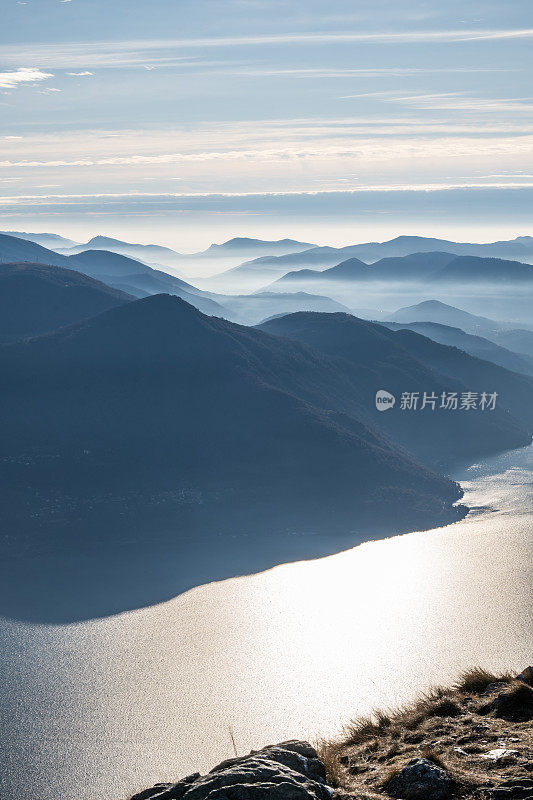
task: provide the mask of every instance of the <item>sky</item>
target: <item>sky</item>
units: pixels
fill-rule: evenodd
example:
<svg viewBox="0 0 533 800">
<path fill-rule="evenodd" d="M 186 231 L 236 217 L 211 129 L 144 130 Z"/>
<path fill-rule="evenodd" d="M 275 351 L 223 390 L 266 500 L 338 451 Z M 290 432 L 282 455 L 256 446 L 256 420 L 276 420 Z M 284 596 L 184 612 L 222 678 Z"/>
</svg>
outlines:
<svg viewBox="0 0 533 800">
<path fill-rule="evenodd" d="M 145 243 L 156 241 L 187 253 L 238 235 L 296 239 L 336 245 L 414 234 L 483 241 L 533 234 L 533 4 L 528 0 L 332 0 L 127 0 L 2 0 L 0 43 L 0 229 L 55 232 L 83 241 L 98 233 Z"/>
</svg>

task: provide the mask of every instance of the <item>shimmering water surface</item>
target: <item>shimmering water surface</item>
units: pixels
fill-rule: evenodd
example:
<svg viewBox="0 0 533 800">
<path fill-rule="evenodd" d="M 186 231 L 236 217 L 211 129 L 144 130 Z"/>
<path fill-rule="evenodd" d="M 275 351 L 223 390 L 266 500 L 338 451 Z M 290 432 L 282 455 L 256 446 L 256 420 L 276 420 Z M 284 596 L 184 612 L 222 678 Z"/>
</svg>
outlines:
<svg viewBox="0 0 533 800">
<path fill-rule="evenodd" d="M 99 620 L 60 626 L 25 624 L 5 619 L 0 623 L 3 747 L 1 800 L 120 800 L 137 789 L 199 769 L 204 770 L 232 754 L 230 726 L 240 751 L 291 737 L 315 738 L 336 732 L 353 716 L 377 706 L 393 706 L 434 682 L 453 680 L 461 669 L 478 664 L 494 670 L 525 667 L 533 653 L 532 584 L 532 447 L 474 466 L 457 476 L 466 490 L 465 501 L 473 509 L 463 521 L 445 528 L 372 542 L 320 560 L 288 564 L 257 575 L 202 586 L 163 604 Z"/>
</svg>

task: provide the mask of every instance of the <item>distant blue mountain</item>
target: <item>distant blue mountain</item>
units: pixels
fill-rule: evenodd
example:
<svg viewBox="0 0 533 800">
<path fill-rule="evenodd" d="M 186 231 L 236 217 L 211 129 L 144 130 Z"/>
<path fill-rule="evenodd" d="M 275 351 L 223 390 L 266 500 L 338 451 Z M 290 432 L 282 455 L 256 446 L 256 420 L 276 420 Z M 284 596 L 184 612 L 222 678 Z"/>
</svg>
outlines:
<svg viewBox="0 0 533 800">
<path fill-rule="evenodd" d="M 397 258 L 420 253 L 446 253 L 458 256 L 474 256 L 482 258 L 495 258 L 518 261 L 528 263 L 533 262 L 533 237 L 524 236 L 508 241 L 502 241 L 485 244 L 469 243 L 459 243 L 442 239 L 413 236 L 401 236 L 389 241 L 351 245 L 339 248 L 329 247 L 315 247 L 296 253 L 278 256 L 266 256 L 254 259 L 216 277 L 219 282 L 239 279 L 244 282 L 251 282 L 256 289 L 292 271 L 309 268 L 321 271 L 354 258 L 369 264 L 387 258 Z"/>
</svg>

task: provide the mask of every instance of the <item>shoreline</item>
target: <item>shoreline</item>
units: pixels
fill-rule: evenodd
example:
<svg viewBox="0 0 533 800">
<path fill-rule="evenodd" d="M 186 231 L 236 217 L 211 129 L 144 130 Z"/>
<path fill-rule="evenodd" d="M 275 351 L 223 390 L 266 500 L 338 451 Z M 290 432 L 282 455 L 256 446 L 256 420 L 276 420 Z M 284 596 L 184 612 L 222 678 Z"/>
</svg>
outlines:
<svg viewBox="0 0 533 800">
<path fill-rule="evenodd" d="M 239 755 L 230 727 L 235 755 L 214 767 L 205 775 L 196 772 L 174 783 L 161 783 L 132 795 L 131 800 L 206 800 L 216 797 L 244 800 L 280 800 L 285 797 L 301 800 L 352 800 L 356 797 L 362 800 L 444 800 L 474 798 L 486 800 L 531 800 L 533 788 L 533 667 L 528 667 L 520 674 L 494 674 L 480 668 L 473 668 L 462 673 L 451 687 L 436 687 L 397 711 L 381 709 L 366 717 L 355 719 L 337 739 L 312 744 L 294 739 Z"/>
<path fill-rule="evenodd" d="M 474 463 L 462 469 L 461 497 L 456 503 L 457 515 L 438 524 L 433 521 L 425 525 L 391 528 L 387 526 L 369 536 L 367 527 L 347 532 L 296 531 L 286 530 L 273 536 L 271 531 L 248 533 L 195 536 L 178 539 L 167 535 L 141 543 L 128 539 L 102 548 L 98 542 L 85 550 L 77 547 L 75 552 L 32 553 L 13 558 L 5 558 L 0 566 L 0 614 L 15 620 L 59 624 L 104 618 L 169 601 L 197 587 L 232 579 L 261 574 L 282 565 L 313 561 L 342 554 L 366 543 L 389 540 L 397 537 L 452 527 L 477 512 L 475 507 L 464 503 L 465 492 L 463 484 L 477 476 L 470 473 L 478 466 Z M 493 456 L 481 462 L 487 475 L 497 474 L 502 461 L 518 464 L 531 458 L 532 444 Z M 24 589 L 27 580 L 40 589 L 42 600 L 36 608 Z M 95 584 L 102 587 L 100 593 L 95 593 Z M 188 543 L 185 549 L 179 542 Z"/>
<path fill-rule="evenodd" d="M 15 765 L 1 796 L 54 796 L 92 800 L 94 796 L 124 798 L 136 788 L 175 778 L 198 769 L 205 771 L 232 754 L 227 723 L 232 725 L 240 754 L 283 739 L 334 736 L 353 717 L 380 707 L 398 707 L 434 684 L 446 684 L 475 662 L 497 672 L 509 666 L 518 672 L 529 659 L 533 643 L 529 624 L 531 529 L 523 513 L 531 508 L 530 474 L 508 466 L 519 462 L 516 452 L 503 462 L 499 477 L 472 481 L 466 496 L 481 506 L 488 497 L 499 512 L 478 514 L 444 528 L 369 542 L 328 558 L 284 564 L 259 574 L 199 586 L 164 603 L 105 618 L 60 626 L 2 621 L 0 672 L 5 678 L 2 716 L 6 721 L 7 763 Z M 132 575 L 127 561 L 109 565 L 108 581 L 138 579 L 145 586 L 162 578 L 149 564 Z M 23 589 L 33 594 L 32 607 L 48 602 L 53 586 L 34 583 L 34 574 L 25 574 Z M 176 586 L 175 564 L 167 564 L 168 586 Z M 70 566 L 64 563 L 59 570 L 62 579 Z M 42 753 L 40 765 L 34 763 L 35 753 Z M 90 564 L 86 581 L 94 578 Z M 470 478 L 483 470 L 472 468 Z"/>
</svg>

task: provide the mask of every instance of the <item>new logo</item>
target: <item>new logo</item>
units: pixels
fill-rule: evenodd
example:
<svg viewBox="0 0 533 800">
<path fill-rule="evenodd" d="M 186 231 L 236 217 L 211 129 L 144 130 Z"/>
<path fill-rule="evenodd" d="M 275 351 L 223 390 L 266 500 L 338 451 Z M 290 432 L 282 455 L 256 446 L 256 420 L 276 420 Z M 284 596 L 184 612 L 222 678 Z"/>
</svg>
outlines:
<svg viewBox="0 0 533 800">
<path fill-rule="evenodd" d="M 385 411 L 391 409 L 395 405 L 396 399 L 394 395 L 385 390 L 377 390 L 375 398 L 375 404 L 378 411 Z"/>
</svg>

